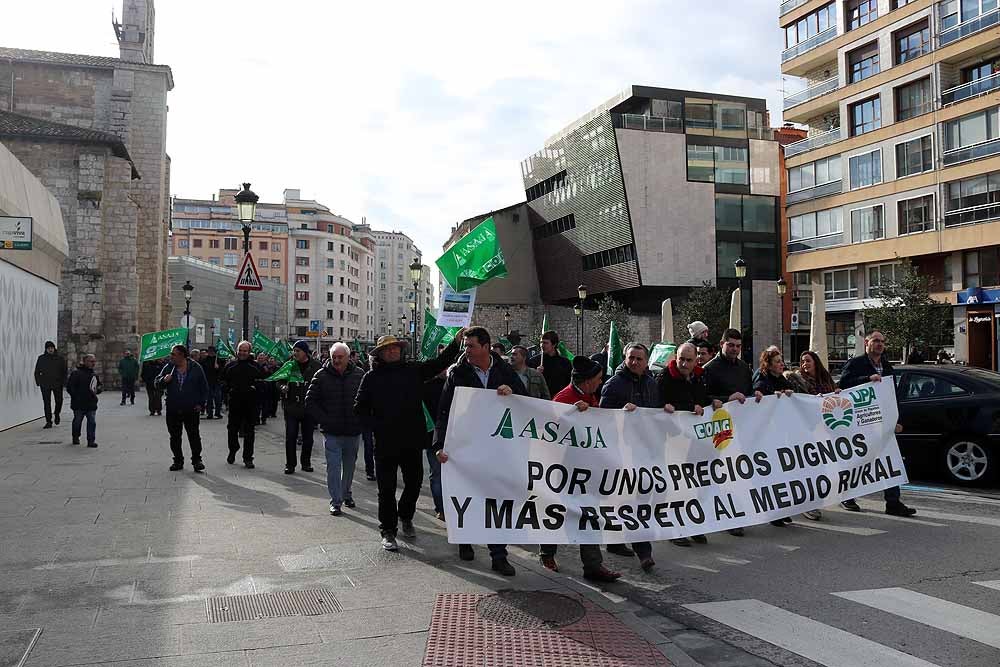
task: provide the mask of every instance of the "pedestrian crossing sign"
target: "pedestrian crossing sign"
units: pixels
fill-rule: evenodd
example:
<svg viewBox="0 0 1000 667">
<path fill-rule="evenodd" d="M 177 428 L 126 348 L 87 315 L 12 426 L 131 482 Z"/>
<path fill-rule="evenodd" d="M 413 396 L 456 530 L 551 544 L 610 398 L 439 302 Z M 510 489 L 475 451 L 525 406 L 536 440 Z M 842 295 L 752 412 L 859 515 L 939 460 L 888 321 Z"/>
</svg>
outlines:
<svg viewBox="0 0 1000 667">
<path fill-rule="evenodd" d="M 258 291 L 262 290 L 262 282 L 251 253 L 247 251 L 242 265 L 238 273 L 238 277 L 235 286 L 235 290 L 254 291 Z"/>
</svg>

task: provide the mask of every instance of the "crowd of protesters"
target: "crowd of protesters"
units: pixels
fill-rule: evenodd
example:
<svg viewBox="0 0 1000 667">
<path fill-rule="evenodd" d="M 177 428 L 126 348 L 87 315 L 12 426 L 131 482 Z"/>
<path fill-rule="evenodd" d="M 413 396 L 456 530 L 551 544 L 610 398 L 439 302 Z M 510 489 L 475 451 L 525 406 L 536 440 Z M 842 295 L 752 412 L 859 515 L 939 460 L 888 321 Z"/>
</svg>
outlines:
<svg viewBox="0 0 1000 667">
<path fill-rule="evenodd" d="M 743 359 L 741 332 L 728 328 L 714 343 L 707 325 L 694 321 L 688 328 L 691 338 L 679 346 L 665 367 L 655 374 L 649 365 L 650 349 L 639 341 L 625 344 L 621 364 L 609 370 L 607 348 L 591 357 L 577 356 L 571 360 L 561 355 L 556 331 L 542 333 L 538 355 L 519 344 L 506 351 L 482 326 L 463 329 L 431 359 L 418 361 L 406 355 L 407 342 L 390 335 L 379 338 L 366 364 L 343 341 L 330 346 L 328 360 L 317 359 L 306 340 L 296 342 L 285 367 L 298 373 L 275 374 L 281 364 L 265 355 L 253 355 L 251 342 L 240 341 L 234 357 L 223 363 L 212 346 L 201 352 L 175 344 L 167 359 L 139 363 L 129 350 L 118 362 L 122 405 L 134 405 L 136 382 L 141 379 L 147 390 L 149 416 L 165 416 L 172 458 L 171 472 L 185 468 L 183 437 L 187 435 L 190 462 L 195 472 L 204 470 L 199 419 L 221 419 L 227 412 L 228 465 L 240 454 L 245 468 L 254 469 L 255 428 L 276 416 L 279 403 L 285 420 L 285 473 L 313 472 L 312 453 L 316 429 L 323 437 L 330 514 L 337 517 L 356 506 L 352 491 L 357 458 L 363 453 L 366 479 L 377 482 L 379 527 L 383 549 L 397 550 L 397 535 L 415 538 L 414 517 L 427 463 L 436 519 L 445 520 L 440 471 L 449 459 L 445 446 L 450 412 L 456 387 L 473 387 L 573 405 L 580 411 L 597 408 L 633 411 L 641 407 L 699 414 L 730 401 L 758 402 L 766 395 L 826 394 L 892 376 L 893 369 L 885 354 L 886 336 L 878 330 L 867 333 L 864 353 L 847 361 L 838 385 L 815 352 L 803 352 L 796 370 L 787 370 L 779 347 L 765 348 L 753 368 Z M 96 447 L 96 412 L 101 386 L 93 355 L 83 355 L 73 373 L 50 341 L 36 363 L 35 377 L 42 394 L 47 428 L 59 423 L 64 386 L 71 398 L 73 444 L 79 444 L 84 420 L 88 447 Z M 581 545 L 579 551 L 586 579 L 612 582 L 621 575 L 605 567 L 601 546 Z M 607 546 L 609 553 L 637 558 L 644 571 L 655 567 L 651 542 Z M 515 575 L 504 544 L 490 544 L 488 548 L 494 570 L 505 576 Z M 917 513 L 901 502 L 899 487 L 885 490 L 886 514 L 907 517 Z M 543 566 L 558 572 L 556 545 L 540 545 L 539 557 Z M 678 547 L 707 543 L 705 534 L 670 541 Z M 474 560 L 474 546 L 462 544 L 457 551 L 462 560 Z M 854 500 L 841 503 L 848 511 L 862 511 Z M 808 519 L 821 520 L 820 510 L 804 513 Z M 793 520 L 788 518 L 770 522 L 780 528 Z M 734 536 L 745 535 L 743 527 L 727 531 Z"/>
</svg>

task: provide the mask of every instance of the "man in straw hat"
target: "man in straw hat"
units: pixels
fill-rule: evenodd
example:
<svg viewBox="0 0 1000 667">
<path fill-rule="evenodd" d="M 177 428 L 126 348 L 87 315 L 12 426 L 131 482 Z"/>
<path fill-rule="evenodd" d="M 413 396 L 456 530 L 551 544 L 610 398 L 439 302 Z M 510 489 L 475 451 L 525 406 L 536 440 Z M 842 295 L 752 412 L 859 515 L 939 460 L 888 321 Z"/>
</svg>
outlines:
<svg viewBox="0 0 1000 667">
<path fill-rule="evenodd" d="M 396 541 L 397 528 L 400 523 L 404 537 L 416 537 L 412 522 L 423 479 L 423 449 L 426 439 L 427 423 L 422 402 L 423 383 L 450 367 L 458 356 L 465 329 L 461 329 L 450 344 L 436 358 L 421 362 L 405 359 L 404 352 L 407 342 L 390 335 L 382 336 L 371 353 L 373 358 L 372 368 L 363 378 L 353 407 L 365 427 L 373 431 L 378 491 L 378 512 L 383 549 L 390 551 L 398 549 Z M 404 488 L 398 502 L 396 498 L 398 470 L 402 471 Z"/>
</svg>

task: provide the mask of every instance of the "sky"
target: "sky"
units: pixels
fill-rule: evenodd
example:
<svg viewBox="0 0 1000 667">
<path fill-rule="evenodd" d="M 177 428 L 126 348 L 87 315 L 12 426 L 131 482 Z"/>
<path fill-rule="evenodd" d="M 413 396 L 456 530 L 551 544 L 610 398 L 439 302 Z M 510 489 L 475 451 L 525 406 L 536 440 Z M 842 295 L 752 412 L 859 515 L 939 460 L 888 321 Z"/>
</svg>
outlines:
<svg viewBox="0 0 1000 667">
<path fill-rule="evenodd" d="M 773 126 L 780 125 L 781 90 L 778 0 L 636 0 L 622 4 L 585 0 L 516 2 L 347 2 L 343 0 L 211 0 L 157 0 L 154 61 L 171 66 L 176 88 L 169 94 L 168 151 L 172 159 L 171 194 L 181 197 L 208 198 L 219 190 L 248 180 L 263 202 L 280 202 L 284 188 L 293 188 L 357 223 L 364 217 L 374 228 L 403 231 L 413 238 L 428 260 L 436 258 L 456 222 L 524 200 L 520 161 L 543 147 L 543 140 L 627 86 L 637 84 L 767 98 Z M 111 12 L 121 18 L 122 0 L 53 0 L 26 2 L 8 0 L 0 27 L 1 46 L 117 57 Z"/>
</svg>

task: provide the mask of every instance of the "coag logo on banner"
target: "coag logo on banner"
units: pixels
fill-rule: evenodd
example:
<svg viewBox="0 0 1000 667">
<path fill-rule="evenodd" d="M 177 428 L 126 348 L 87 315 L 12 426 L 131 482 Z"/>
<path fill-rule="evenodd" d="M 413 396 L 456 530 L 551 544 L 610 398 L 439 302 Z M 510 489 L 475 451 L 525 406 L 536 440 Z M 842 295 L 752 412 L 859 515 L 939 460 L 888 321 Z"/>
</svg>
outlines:
<svg viewBox="0 0 1000 667">
<path fill-rule="evenodd" d="M 734 436 L 734 424 L 731 415 L 724 409 L 719 409 L 714 412 L 710 421 L 694 425 L 694 430 L 695 434 L 698 439 L 712 439 L 715 449 L 722 450 L 729 446 Z"/>
<path fill-rule="evenodd" d="M 854 418 L 854 404 L 846 398 L 837 395 L 826 397 L 823 402 L 821 408 L 822 417 L 829 429 L 834 430 L 840 427 L 849 427 L 853 424 Z"/>
<path fill-rule="evenodd" d="M 572 426 L 568 428 L 556 421 L 549 421 L 542 423 L 536 423 L 536 419 L 532 418 L 521 428 L 519 434 L 515 437 L 513 416 L 510 408 L 506 408 L 500 420 L 491 437 L 500 437 L 504 439 L 525 438 L 564 446 L 586 448 L 608 448 L 599 427 L 595 428 L 591 426 Z"/>
</svg>

